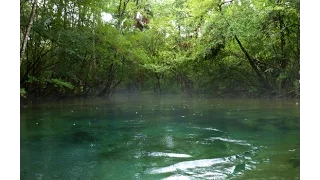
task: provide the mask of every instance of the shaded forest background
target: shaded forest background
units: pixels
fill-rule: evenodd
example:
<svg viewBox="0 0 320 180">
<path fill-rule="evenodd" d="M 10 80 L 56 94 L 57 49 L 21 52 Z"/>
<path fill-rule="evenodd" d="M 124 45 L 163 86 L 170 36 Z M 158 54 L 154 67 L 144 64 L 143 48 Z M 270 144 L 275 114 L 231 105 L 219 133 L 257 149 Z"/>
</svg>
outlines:
<svg viewBox="0 0 320 180">
<path fill-rule="evenodd" d="M 20 0 L 20 38 L 21 42 L 20 77 L 20 95 L 25 98 L 108 96 L 112 96 L 114 92 L 163 94 L 168 93 L 185 93 L 191 96 L 205 95 L 218 97 L 229 96 L 299 98 L 300 92 L 300 2 L 296 0 L 178 0 L 27 0 Z"/>
</svg>

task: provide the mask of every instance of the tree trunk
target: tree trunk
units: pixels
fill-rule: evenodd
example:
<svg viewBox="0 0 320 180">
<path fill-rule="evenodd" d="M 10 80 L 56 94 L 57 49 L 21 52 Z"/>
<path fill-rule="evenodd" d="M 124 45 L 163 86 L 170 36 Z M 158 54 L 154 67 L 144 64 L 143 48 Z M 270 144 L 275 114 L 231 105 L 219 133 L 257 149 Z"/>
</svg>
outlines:
<svg viewBox="0 0 320 180">
<path fill-rule="evenodd" d="M 123 72 L 124 60 L 124 56 L 123 58 L 121 74 L 121 78 L 117 81 L 116 82 L 116 77 L 115 73 L 117 69 L 118 68 L 113 66 L 115 65 L 112 63 L 109 68 L 108 78 L 106 83 L 103 89 L 97 96 L 101 97 L 102 96 L 111 96 L 114 92 L 117 86 L 122 82 L 123 78 Z"/>
<path fill-rule="evenodd" d="M 156 80 L 155 85 L 155 93 L 160 94 L 161 94 L 161 85 L 160 81 L 161 77 L 161 74 L 157 73 L 155 73 Z"/>
<path fill-rule="evenodd" d="M 25 34 L 22 47 L 20 53 L 20 67 L 22 62 L 22 61 L 25 51 L 29 35 L 30 35 L 30 31 L 33 24 L 33 23 L 35 16 L 36 9 L 38 0 L 34 0 L 32 8 L 32 10 L 29 21 Z"/>
<path fill-rule="evenodd" d="M 264 88 L 271 90 L 272 88 L 264 76 L 263 77 L 262 71 L 259 70 L 256 63 L 256 60 L 253 59 L 246 50 L 243 46 L 238 37 L 236 36 L 238 35 L 234 35 L 235 38 L 239 46 L 249 62 L 250 65 L 253 69 L 257 75 L 260 81 Z M 219 4 L 218 6 L 221 13 L 223 16 L 222 7 L 223 4 L 233 2 L 233 0 L 229 0 L 231 1 L 225 1 Z M 227 19 L 225 19 L 228 26 L 231 27 L 230 24 Z"/>
<path fill-rule="evenodd" d="M 267 89 L 271 89 L 270 85 L 269 84 L 263 76 L 263 74 L 259 70 L 256 65 L 254 61 L 250 56 L 249 54 L 243 46 L 242 44 L 236 35 L 234 36 L 238 44 L 245 55 L 249 62 L 249 63 L 253 69 L 256 73 L 259 79 L 263 86 Z"/>
<path fill-rule="evenodd" d="M 109 95 L 111 91 L 112 82 L 114 81 L 114 74 L 115 70 L 114 68 L 114 64 L 112 64 L 114 63 L 110 64 L 109 68 L 108 77 L 107 81 L 103 89 L 97 96 L 105 96 L 106 94 Z"/>
</svg>

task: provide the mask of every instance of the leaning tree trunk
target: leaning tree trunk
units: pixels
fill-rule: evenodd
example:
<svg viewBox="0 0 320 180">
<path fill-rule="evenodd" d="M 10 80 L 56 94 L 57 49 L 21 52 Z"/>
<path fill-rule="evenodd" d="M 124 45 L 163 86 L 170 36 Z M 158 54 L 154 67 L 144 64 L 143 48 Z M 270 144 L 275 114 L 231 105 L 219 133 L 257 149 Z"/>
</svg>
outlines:
<svg viewBox="0 0 320 180">
<path fill-rule="evenodd" d="M 267 81 L 263 76 L 262 72 L 260 71 L 259 70 L 256 65 L 254 61 L 246 50 L 243 46 L 242 44 L 236 35 L 234 35 L 235 38 L 239 46 L 249 62 L 249 63 L 257 75 L 259 79 L 262 84 L 266 89 L 270 90 L 272 89 L 268 82 Z"/>
<path fill-rule="evenodd" d="M 263 86 L 265 88 L 269 90 L 273 89 L 272 88 L 266 78 L 264 78 L 263 73 L 263 71 L 260 71 L 257 67 L 256 60 L 253 59 L 249 54 L 240 41 L 236 34 L 235 33 L 234 37 L 236 40 L 243 53 L 244 53 L 250 65 L 255 72 L 258 77 L 258 78 L 260 82 Z M 222 9 L 222 5 L 226 4 L 224 3 L 229 3 L 234 1 L 232 0 L 228 1 L 224 1 L 218 5 L 220 13 L 223 15 Z M 228 26 L 231 27 L 230 24 L 227 19 L 225 19 Z"/>
<path fill-rule="evenodd" d="M 22 47 L 20 53 L 20 67 L 22 62 L 22 61 L 25 51 L 29 35 L 30 35 L 30 31 L 33 24 L 34 19 L 35 17 L 35 13 L 38 0 L 34 0 L 32 8 L 32 13 L 31 11 L 29 22 L 25 33 Z"/>
</svg>

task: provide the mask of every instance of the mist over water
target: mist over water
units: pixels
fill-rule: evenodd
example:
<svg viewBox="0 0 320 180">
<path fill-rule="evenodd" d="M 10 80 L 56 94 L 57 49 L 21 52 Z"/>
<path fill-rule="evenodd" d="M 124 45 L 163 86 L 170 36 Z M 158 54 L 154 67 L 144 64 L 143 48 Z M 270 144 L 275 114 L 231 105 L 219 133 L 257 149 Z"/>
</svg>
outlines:
<svg viewBox="0 0 320 180">
<path fill-rule="evenodd" d="M 20 179 L 258 179 L 299 179 L 300 173 L 300 112 L 299 102 L 291 100 L 230 99 L 186 98 L 180 96 L 146 97 L 133 97 L 116 96 L 110 99 L 99 98 L 81 99 L 40 103 L 21 108 L 20 133 Z"/>
</svg>

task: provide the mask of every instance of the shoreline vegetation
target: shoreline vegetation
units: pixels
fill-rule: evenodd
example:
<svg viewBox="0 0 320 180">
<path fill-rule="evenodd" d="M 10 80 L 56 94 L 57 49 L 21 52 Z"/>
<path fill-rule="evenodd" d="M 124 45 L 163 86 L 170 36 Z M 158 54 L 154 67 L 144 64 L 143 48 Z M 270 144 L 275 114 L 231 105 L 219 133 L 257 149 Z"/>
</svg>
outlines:
<svg viewBox="0 0 320 180">
<path fill-rule="evenodd" d="M 20 0 L 20 38 L 21 42 L 20 61 L 20 96 L 22 101 L 34 99 L 54 99 L 84 97 L 112 97 L 114 93 L 133 94 L 152 94 L 156 95 L 169 94 L 182 94 L 192 97 L 213 97 L 217 98 L 232 97 L 300 99 L 300 1 L 290 0 L 268 0 L 250 1 L 230 0 L 226 1 L 216 0 L 204 0 L 200 2 L 196 0 L 157 1 L 147 0 L 95 0 L 79 1 L 73 0 L 65 1 L 39 0 L 25 1 Z"/>
</svg>

